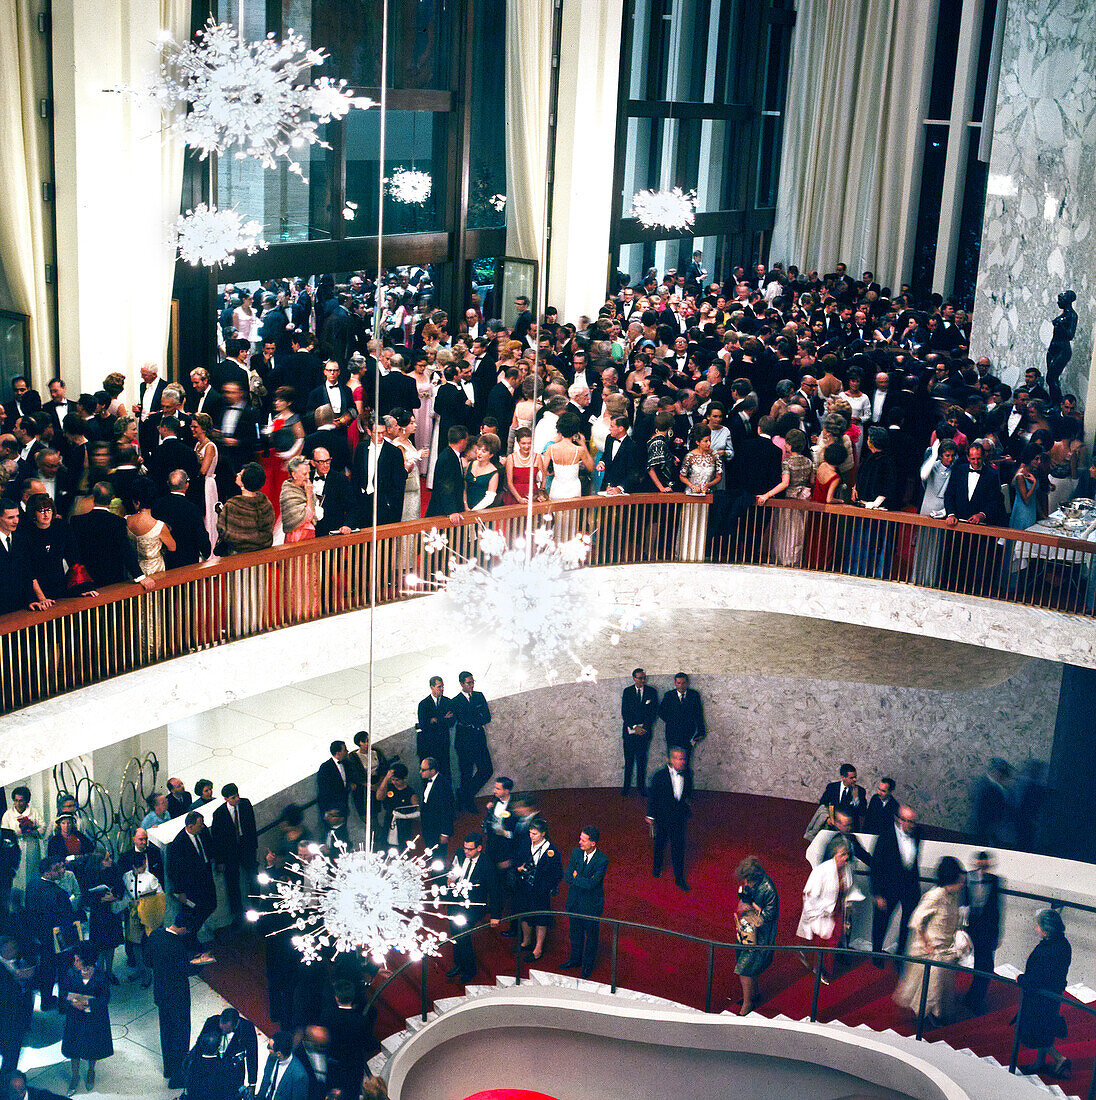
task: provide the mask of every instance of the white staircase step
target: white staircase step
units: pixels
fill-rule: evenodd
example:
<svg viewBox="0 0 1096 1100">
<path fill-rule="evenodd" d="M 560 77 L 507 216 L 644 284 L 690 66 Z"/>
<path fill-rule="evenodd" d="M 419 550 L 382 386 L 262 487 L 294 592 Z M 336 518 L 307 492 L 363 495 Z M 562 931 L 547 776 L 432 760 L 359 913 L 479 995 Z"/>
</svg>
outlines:
<svg viewBox="0 0 1096 1100">
<path fill-rule="evenodd" d="M 981 1060 L 993 1066 L 1002 1067 L 1003 1064 L 992 1055 L 987 1055 L 985 1056 L 981 1056 Z"/>
<path fill-rule="evenodd" d="M 494 992 L 497 987 L 478 984 L 470 984 L 465 987 L 466 992 L 466 996 L 470 998 L 482 996 L 488 993 Z"/>
<path fill-rule="evenodd" d="M 1047 1087 L 1051 1095 L 1063 1097 L 1067 1097 L 1069 1095 L 1058 1085 L 1052 1084 Z"/>
<path fill-rule="evenodd" d="M 390 1054 L 394 1054 L 412 1034 L 412 1030 L 407 1029 L 389 1036 L 381 1040 L 381 1044 Z"/>
<path fill-rule="evenodd" d="M 388 1060 L 388 1056 L 382 1052 L 369 1059 L 367 1064 L 370 1071 L 374 1076 L 381 1076 L 386 1068 Z"/>
<path fill-rule="evenodd" d="M 448 997 L 435 999 L 434 1004 L 435 1010 L 440 1014 L 445 1012 L 465 1002 L 466 998 L 462 996 L 458 997 Z"/>
<path fill-rule="evenodd" d="M 512 987 L 516 985 L 516 979 L 514 975 L 499 975 L 496 980 L 497 987 L 506 988 Z"/>
<path fill-rule="evenodd" d="M 965 1047 L 960 1049 L 956 1052 L 967 1055 L 971 1057 L 977 1058 L 978 1056 L 970 1047 Z"/>
<path fill-rule="evenodd" d="M 420 1030 L 424 1027 L 438 1017 L 438 1011 L 432 1010 L 427 1012 L 427 1018 L 424 1022 L 420 1013 L 405 1019 L 409 1029 L 414 1032 Z"/>
<path fill-rule="evenodd" d="M 574 989 L 579 987 L 580 979 L 567 975 L 531 969 L 529 973 L 530 981 L 543 986 L 551 986 Z"/>
</svg>

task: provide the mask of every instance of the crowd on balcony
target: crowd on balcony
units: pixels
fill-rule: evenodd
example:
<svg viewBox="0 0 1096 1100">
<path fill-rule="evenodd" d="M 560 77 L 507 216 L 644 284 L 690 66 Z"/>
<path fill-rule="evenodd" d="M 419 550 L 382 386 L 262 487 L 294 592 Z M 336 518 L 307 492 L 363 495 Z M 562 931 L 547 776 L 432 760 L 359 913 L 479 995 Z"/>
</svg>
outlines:
<svg viewBox="0 0 1096 1100">
<path fill-rule="evenodd" d="M 505 304 L 477 295 L 460 319 L 434 308 L 428 268 L 389 273 L 375 319 L 373 282 L 364 278 L 272 281 L 254 291 L 227 286 L 217 324 L 223 359 L 170 384 L 153 364 L 143 366 L 135 402 L 126 405 L 124 375 L 111 373 L 97 393 L 72 394 L 61 377 L 49 381 L 47 400 L 18 377 L 0 415 L 0 610 L 45 609 L 56 600 L 127 580 L 151 586 L 155 573 L 208 559 L 421 516 L 466 517 L 505 503 L 641 492 L 712 494 L 709 535 L 739 538 L 757 506 L 778 497 L 949 517 L 947 521 L 1027 528 L 1070 498 L 1095 493 L 1078 400 L 1030 363 L 1015 391 L 997 377 L 988 358 L 969 359 L 970 319 L 951 302 L 849 275 L 842 263 L 825 276 L 776 263 L 712 278 L 698 252 L 687 270 L 624 278 L 597 315 L 563 323 L 551 307 L 538 322 L 524 296 Z M 891 546 L 888 538 L 836 540 L 802 513 L 782 509 L 764 538 L 763 556 L 779 564 L 825 567 L 840 556 L 857 573 L 885 575 Z M 932 584 L 941 567 L 935 529 L 925 528 L 917 549 L 916 578 Z M 512 327 L 489 316 L 515 308 Z"/>
</svg>

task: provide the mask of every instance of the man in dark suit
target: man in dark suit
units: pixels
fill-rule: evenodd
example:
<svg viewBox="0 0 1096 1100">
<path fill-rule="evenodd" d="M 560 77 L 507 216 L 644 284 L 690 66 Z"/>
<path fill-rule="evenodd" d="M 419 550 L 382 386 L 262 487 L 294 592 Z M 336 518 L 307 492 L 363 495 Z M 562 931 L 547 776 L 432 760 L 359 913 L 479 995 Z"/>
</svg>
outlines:
<svg viewBox="0 0 1096 1100">
<path fill-rule="evenodd" d="M 706 728 L 701 699 L 697 691 L 689 687 L 689 676 L 682 671 L 674 676 L 674 690 L 666 692 L 659 704 L 659 714 L 665 725 L 665 737 L 667 752 L 675 746 L 684 749 L 688 760 L 694 744 L 706 737 Z"/>
<path fill-rule="evenodd" d="M 817 805 L 827 807 L 829 826 L 834 827 L 834 811 L 841 810 L 851 817 L 853 831 L 862 831 L 867 804 L 866 790 L 857 784 L 857 771 L 854 765 L 844 762 L 840 767 L 841 780 L 828 783 Z"/>
<path fill-rule="evenodd" d="M 330 757 L 321 764 L 317 772 L 317 804 L 321 819 L 326 811 L 331 808 L 339 809 L 344 818 L 348 817 L 349 806 L 352 784 L 346 765 L 348 751 L 344 740 L 332 742 L 329 749 Z"/>
<path fill-rule="evenodd" d="M 428 755 L 420 761 L 420 775 L 423 785 L 420 818 L 421 833 L 426 848 L 439 847 L 438 855 L 444 858 L 453 829 L 455 814 L 452 790 L 447 776 L 440 775 L 437 758 Z"/>
<path fill-rule="evenodd" d="M 437 767 L 447 784 L 451 783 L 450 753 L 451 745 L 450 731 L 455 717 L 451 700 L 444 695 L 444 682 L 441 676 L 432 676 L 429 681 L 430 693 L 418 703 L 417 714 L 418 732 L 416 736 L 416 749 L 418 758 L 434 757 Z"/>
<path fill-rule="evenodd" d="M 168 796 L 168 809 L 172 819 L 183 816 L 190 810 L 193 800 L 193 796 L 186 788 L 182 780 L 177 777 L 172 777 L 167 780 Z"/>
<path fill-rule="evenodd" d="M 756 560 L 763 545 L 765 516 L 756 516 L 752 524 L 747 523 L 747 518 L 756 505 L 757 497 L 770 491 L 780 482 L 782 475 L 782 450 L 773 443 L 771 436 L 776 424 L 770 416 L 760 418 L 757 435 L 747 435 L 739 441 L 733 441 L 734 456 L 729 465 L 727 477 L 731 501 L 728 518 L 733 546 L 739 541 L 735 533 L 735 524 L 746 523 L 747 535 L 743 536 L 743 556 L 746 561 Z M 736 418 L 732 412 L 730 423 Z"/>
<path fill-rule="evenodd" d="M 466 835 L 463 844 L 463 856 L 456 857 L 448 874 L 449 886 L 458 888 L 451 896 L 461 903 L 450 906 L 450 935 L 454 936 L 475 926 L 487 914 L 493 927 L 498 927 L 497 906 L 497 883 L 494 865 L 484 852 L 484 839 L 482 834 L 474 832 Z M 453 942 L 453 966 L 445 975 L 451 982 L 468 983 L 478 971 L 472 936 L 464 936 Z M 464 901 L 463 888 L 468 891 Z"/>
<path fill-rule="evenodd" d="M 26 608 L 33 595 L 26 557 L 14 537 L 20 521 L 19 502 L 5 498 L 0 501 L 0 613 L 5 614 Z"/>
<path fill-rule="evenodd" d="M 180 469 L 186 474 L 188 499 L 199 506 L 204 505 L 204 479 L 201 472 L 201 465 L 192 446 L 179 439 L 180 423 L 174 416 L 163 416 L 158 423 L 159 442 L 146 458 L 150 476 L 161 493 L 166 494 L 170 491 L 170 474 Z"/>
<path fill-rule="evenodd" d="M 318 448 L 324 448 L 331 460 L 331 467 L 334 472 L 348 473 L 352 459 L 352 455 L 346 432 L 334 425 L 334 415 L 330 406 L 322 405 L 313 411 L 315 430 L 305 437 L 302 448 L 302 453 L 311 458 Z"/>
<path fill-rule="evenodd" d="M 220 423 L 225 405 L 224 399 L 211 383 L 209 373 L 203 368 L 196 368 L 190 373 L 191 388 L 185 403 L 186 411 L 193 415 L 199 412 L 207 412 L 216 427 Z"/>
<path fill-rule="evenodd" d="M 156 929 L 150 934 L 146 944 L 147 958 L 153 974 L 153 997 L 158 1009 L 160 1041 L 164 1074 L 171 1089 L 183 1086 L 183 1062 L 190 1046 L 191 1016 L 190 977 L 203 962 L 211 961 L 209 956 L 197 953 L 194 948 L 193 929 L 186 924 L 187 911 L 181 910 L 172 925 Z"/>
<path fill-rule="evenodd" d="M 332 985 L 332 1000 L 321 1014 L 320 1025 L 328 1032 L 326 1088 L 331 1091 L 340 1090 L 340 1097 L 349 1098 L 360 1094 L 367 1059 L 380 1049 L 374 1033 L 377 1011 L 374 1005 L 364 1015 L 355 1002 L 355 984 L 346 979 L 336 979 Z"/>
<path fill-rule="evenodd" d="M 945 525 L 955 527 L 961 521 L 974 525 L 1004 526 L 1007 522 L 998 472 L 986 463 L 983 449 L 977 442 L 969 445 L 967 461 L 955 461 L 944 495 Z M 946 536 L 941 561 L 941 575 L 954 583 L 958 591 L 979 595 L 996 592 L 1000 575 L 1000 549 L 994 539 L 962 540 Z"/>
<path fill-rule="evenodd" d="M 383 425 L 374 424 L 370 426 L 370 436 L 361 440 L 356 448 L 351 465 L 350 480 L 352 489 L 357 501 L 359 528 L 370 527 L 374 521 L 374 505 L 376 509 L 376 522 L 381 525 L 399 522 L 402 514 L 403 500 L 407 476 L 402 450 L 387 439 Z"/>
<path fill-rule="evenodd" d="M 163 886 L 165 882 L 163 855 L 159 847 L 150 843 L 146 829 L 139 827 L 134 832 L 133 847 L 120 854 L 117 864 L 120 873 L 124 875 L 144 860 L 148 869 Z"/>
<path fill-rule="evenodd" d="M 5 430 L 10 430 L 10 426 L 16 419 L 39 412 L 43 406 L 40 395 L 37 391 L 30 388 L 26 378 L 20 374 L 12 378 L 12 394 L 10 398 L 5 404 L 5 408 L 8 420 Z"/>
<path fill-rule="evenodd" d="M 356 522 L 354 494 L 346 473 L 339 469 L 334 469 L 331 454 L 325 447 L 316 446 L 311 453 L 312 480 L 317 537 L 340 533 L 348 533 Z"/>
<path fill-rule="evenodd" d="M 377 413 L 380 418 L 400 409 L 412 413 L 419 408 L 421 403 L 414 377 L 397 364 L 393 364 L 388 370 L 383 370 L 380 377 Z M 366 403 L 372 404 L 370 399 L 366 399 Z M 373 391 L 369 389 L 371 399 Z M 404 362 L 401 356 L 400 363 Z"/>
<path fill-rule="evenodd" d="M 689 802 L 693 787 L 691 769 L 687 768 L 684 748 L 673 746 L 669 749 L 667 765 L 658 769 L 651 777 L 648 799 L 647 820 L 653 831 L 653 876 L 657 878 L 661 876 L 666 844 L 669 840 L 675 884 L 686 893 L 690 889 L 685 878 L 686 821 L 691 812 Z"/>
<path fill-rule="evenodd" d="M 218 1014 L 208 1016 L 199 1034 L 212 1036 L 217 1045 L 218 1057 L 232 1066 L 232 1083 L 237 1091 L 244 1086 L 252 1089 L 258 1080 L 257 1063 L 257 1033 L 253 1023 L 240 1015 L 238 1009 L 228 1006 Z"/>
<path fill-rule="evenodd" d="M 600 926 L 598 921 L 583 918 L 600 917 L 604 909 L 604 880 L 609 864 L 608 857 L 597 849 L 601 834 L 596 826 L 588 825 L 580 833 L 578 845 L 572 852 L 563 876 L 569 890 L 564 907 L 569 916 L 570 949 L 568 959 L 560 969 L 581 968 L 581 975 L 585 980 L 590 977 L 595 966 L 598 947 Z"/>
<path fill-rule="evenodd" d="M 624 417 L 615 417 L 611 424 L 603 452 L 596 469 L 604 472 L 601 487 L 611 495 L 638 491 L 644 472 L 637 446 L 628 433 L 628 420 Z"/>
<path fill-rule="evenodd" d="M 93 507 L 88 513 L 73 517 L 70 527 L 78 552 L 78 560 L 84 564 L 95 586 L 99 587 L 131 581 L 150 589 L 154 587 L 154 580 L 142 573 L 124 520 L 109 509 L 114 492 L 109 482 L 99 482 L 92 489 Z"/>
<path fill-rule="evenodd" d="M 211 552 L 209 536 L 205 525 L 203 509 L 186 497 L 189 481 L 187 474 L 180 468 L 170 472 L 168 476 L 169 492 L 154 503 L 152 510 L 154 517 L 164 522 L 171 532 L 175 542 L 175 551 L 164 548 L 163 555 L 168 569 L 196 564 L 207 559 Z"/>
<path fill-rule="evenodd" d="M 475 797 L 493 772 L 493 765 L 487 743 L 485 726 L 491 722 L 491 713 L 483 693 L 474 690 L 474 678 L 471 672 L 463 671 L 459 674 L 460 692 L 451 699 L 456 728 L 454 742 L 458 760 L 460 783 L 458 794 L 458 808 L 476 813 Z"/>
<path fill-rule="evenodd" d="M 64 863 L 59 859 L 47 858 L 42 859 L 38 867 L 38 878 L 29 877 L 25 892 L 24 904 L 26 928 L 39 944 L 39 957 L 36 979 L 40 994 L 40 1007 L 45 1011 L 57 1004 L 54 989 L 58 978 L 58 958 L 54 930 L 58 930 L 58 939 L 63 949 L 72 946 L 76 940 L 75 916 L 69 895 L 58 881 L 64 872 Z"/>
<path fill-rule="evenodd" d="M 279 1031 L 272 1037 L 270 1048 L 270 1053 L 265 1064 L 262 1081 L 256 1093 L 257 1100 L 310 1100 L 309 1093 L 310 1075 L 302 1060 L 293 1054 L 294 1040 L 293 1032 Z"/>
<path fill-rule="evenodd" d="M 464 467 L 460 458 L 468 448 L 469 433 L 463 426 L 455 425 L 448 430 L 447 444 L 438 456 L 435 465 L 432 490 L 425 514 L 426 518 L 447 516 L 457 522 L 466 505 Z"/>
<path fill-rule="evenodd" d="M 869 800 L 863 828 L 864 832 L 878 835 L 891 826 L 897 814 L 899 805 L 893 794 L 897 784 L 892 777 L 884 776 L 879 781 L 876 792 Z"/>
<path fill-rule="evenodd" d="M 528 334 L 533 323 L 533 316 L 530 309 L 530 298 L 520 294 L 514 301 L 518 312 L 511 334 L 513 340 L 522 342 Z"/>
<path fill-rule="evenodd" d="M 242 339 L 231 339 L 226 342 L 226 358 L 218 362 L 210 372 L 210 381 L 215 390 L 223 392 L 225 385 L 230 382 L 238 384 L 245 393 L 250 390 L 250 379 L 248 365 L 251 348 L 250 342 Z"/>
<path fill-rule="evenodd" d="M 504 379 L 496 383 L 489 391 L 486 403 L 486 413 L 493 417 L 498 424 L 501 432 L 508 433 L 509 427 L 513 420 L 514 410 L 518 401 L 517 392 L 521 373 L 517 368 L 511 367 L 505 371 Z"/>
<path fill-rule="evenodd" d="M 347 427 L 354 418 L 357 412 L 350 389 L 340 381 L 340 367 L 338 361 L 333 359 L 326 362 L 323 369 L 323 382 L 309 393 L 306 402 L 307 410 L 312 412 L 325 405 L 331 408 L 336 429 L 345 432 Z"/>
<path fill-rule="evenodd" d="M 211 831 L 213 857 L 223 872 L 228 905 L 236 923 L 242 922 L 243 912 L 241 893 L 241 877 L 246 892 L 250 893 L 256 871 L 257 839 L 254 809 L 250 800 L 241 797 L 236 783 L 228 783 L 220 790 L 225 803 L 213 812 Z"/>
<path fill-rule="evenodd" d="M 256 415 L 246 400 L 247 390 L 236 381 L 228 381 L 222 388 L 225 403 L 216 440 L 222 457 L 228 461 L 234 476 L 253 459 L 259 440 L 259 429 Z"/>
<path fill-rule="evenodd" d="M 994 955 L 1000 939 L 1001 907 L 999 877 L 990 871 L 991 861 L 988 851 L 978 851 L 972 854 L 971 868 L 967 875 L 960 903 L 968 909 L 967 929 L 973 945 L 974 969 L 992 973 L 994 969 Z M 985 997 L 989 982 L 988 978 L 973 976 L 969 990 L 961 1000 L 976 1016 L 985 1010 Z"/>
<path fill-rule="evenodd" d="M 624 762 L 624 773 L 622 795 L 627 795 L 630 790 L 634 769 L 637 789 L 640 794 L 646 794 L 646 775 L 648 755 L 655 721 L 658 716 L 658 694 L 656 689 L 647 684 L 647 673 L 641 668 L 635 668 L 632 674 L 633 684 L 622 691 L 621 709 Z"/>
<path fill-rule="evenodd" d="M 310 349 L 311 340 L 307 331 L 293 331 L 290 335 L 291 350 L 289 354 L 279 356 L 266 382 L 267 393 L 272 397 L 279 387 L 288 386 L 295 392 L 291 407 L 300 414 L 305 412 L 308 395 L 323 382 L 323 371 L 321 362 Z"/>
<path fill-rule="evenodd" d="M 167 869 L 173 891 L 180 904 L 180 912 L 185 912 L 184 922 L 195 938 L 216 907 L 216 892 L 213 876 L 213 841 L 202 814 L 193 810 L 185 816 L 185 826 L 169 844 L 167 852 Z"/>
<path fill-rule="evenodd" d="M 872 950 L 881 952 L 895 909 L 901 908 L 897 947 L 897 954 L 904 954 L 910 917 L 920 898 L 919 860 L 921 839 L 916 812 L 909 806 L 901 805 L 893 827 L 881 832 L 871 856 L 871 889 L 875 905 L 872 926 Z M 883 967 L 882 959 L 874 959 L 873 963 L 878 969 Z"/>
</svg>

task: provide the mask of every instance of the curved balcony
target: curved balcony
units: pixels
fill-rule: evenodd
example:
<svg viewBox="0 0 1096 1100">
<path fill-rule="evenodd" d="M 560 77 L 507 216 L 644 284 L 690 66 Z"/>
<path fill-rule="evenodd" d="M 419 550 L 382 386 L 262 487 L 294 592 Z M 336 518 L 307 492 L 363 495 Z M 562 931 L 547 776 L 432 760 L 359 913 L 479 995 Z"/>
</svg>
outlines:
<svg viewBox="0 0 1096 1100">
<path fill-rule="evenodd" d="M 929 517 L 785 500 L 749 510 L 730 535 L 711 536 L 707 526 L 710 498 L 640 493 L 535 505 L 534 523 L 550 518 L 560 534 L 592 533 L 591 566 L 709 563 L 742 567 L 736 582 L 720 579 L 723 601 L 807 615 L 846 617 L 909 632 L 947 634 L 980 644 L 994 644 L 1003 604 L 1015 609 L 1009 644 L 1019 653 L 1096 666 L 1094 545 L 1081 540 L 965 524 L 952 527 Z M 9 712 L 109 678 L 276 630 L 416 597 L 405 585 L 407 574 L 432 575 L 453 551 L 476 558 L 482 522 L 513 540 L 526 531 L 526 509 L 508 506 L 475 516 L 449 530 L 450 549 L 427 551 L 424 537 L 432 527 L 450 528 L 448 520 L 423 520 L 366 531 L 276 548 L 164 573 L 152 591 L 117 585 L 93 598 L 61 602 L 45 613 L 20 612 L 0 619 L 0 711 Z M 836 588 L 822 604 L 803 599 L 797 576 L 805 573 L 826 576 Z M 892 593 L 900 592 L 911 617 L 900 623 Z M 946 630 L 933 616 L 953 619 Z"/>
</svg>

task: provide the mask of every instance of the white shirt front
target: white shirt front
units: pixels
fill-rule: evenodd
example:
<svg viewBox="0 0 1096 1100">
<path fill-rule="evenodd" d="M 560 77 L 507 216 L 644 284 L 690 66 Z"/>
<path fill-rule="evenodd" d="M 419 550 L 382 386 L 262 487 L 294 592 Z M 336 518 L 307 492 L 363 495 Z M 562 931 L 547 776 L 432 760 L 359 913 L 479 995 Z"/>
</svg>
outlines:
<svg viewBox="0 0 1096 1100">
<path fill-rule="evenodd" d="M 242 412 L 242 406 L 230 406 L 225 412 L 222 422 L 221 429 L 223 435 L 232 435 L 235 431 Z"/>
<path fill-rule="evenodd" d="M 343 411 L 342 406 L 342 394 L 338 385 L 333 385 L 325 383 L 329 403 L 336 416 L 341 415 Z"/>
<path fill-rule="evenodd" d="M 916 845 L 914 839 L 896 824 L 895 828 L 899 852 L 904 866 L 907 870 L 914 868 L 916 861 Z"/>
<path fill-rule="evenodd" d="M 155 392 L 158 380 L 158 378 L 147 384 L 146 384 L 141 402 L 142 414 L 142 419 L 146 419 L 151 414 Z"/>
<path fill-rule="evenodd" d="M 888 391 L 876 390 L 872 400 L 872 421 L 879 422 L 882 417 L 883 406 Z"/>
<path fill-rule="evenodd" d="M 684 775 L 670 766 L 669 771 L 674 798 L 679 801 L 683 798 L 684 790 Z"/>
<path fill-rule="evenodd" d="M 981 471 L 971 469 L 968 473 L 968 501 L 972 499 L 976 490 Z"/>
</svg>

